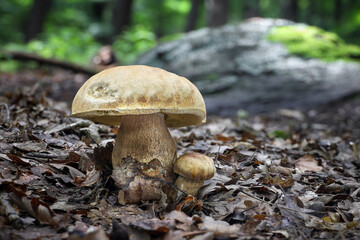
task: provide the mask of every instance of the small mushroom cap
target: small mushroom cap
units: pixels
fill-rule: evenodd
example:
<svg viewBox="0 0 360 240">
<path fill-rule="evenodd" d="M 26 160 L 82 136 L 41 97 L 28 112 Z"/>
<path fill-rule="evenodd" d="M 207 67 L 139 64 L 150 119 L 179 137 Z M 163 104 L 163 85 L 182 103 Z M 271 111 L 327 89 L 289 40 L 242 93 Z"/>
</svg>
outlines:
<svg viewBox="0 0 360 240">
<path fill-rule="evenodd" d="M 78 91 L 73 101 L 72 108 L 72 115 L 76 117 L 88 119 L 97 122 L 110 125 L 117 125 L 121 123 L 121 119 L 123 115 L 137 115 L 159 113 L 165 114 L 165 120 L 168 127 L 178 127 L 205 123 L 206 119 L 206 110 L 204 101 L 201 94 L 195 85 L 185 78 L 158 68 L 139 65 L 123 66 L 107 69 L 93 76 L 83 84 L 83 85 Z"/>
<path fill-rule="evenodd" d="M 186 153 L 178 158 L 174 164 L 174 172 L 187 179 L 197 181 L 201 181 L 212 178 L 215 173 L 215 168 L 214 163 L 212 159 L 202 154 L 193 152 L 189 153 Z"/>
</svg>

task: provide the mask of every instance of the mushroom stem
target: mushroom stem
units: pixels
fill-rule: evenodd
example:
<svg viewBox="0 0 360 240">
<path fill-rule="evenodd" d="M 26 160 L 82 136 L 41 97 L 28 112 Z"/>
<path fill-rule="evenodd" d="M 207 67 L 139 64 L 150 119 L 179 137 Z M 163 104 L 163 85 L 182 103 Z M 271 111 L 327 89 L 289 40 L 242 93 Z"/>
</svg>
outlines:
<svg viewBox="0 0 360 240">
<path fill-rule="evenodd" d="M 114 170 L 122 168 L 122 159 L 129 156 L 141 163 L 148 163 L 154 159 L 159 160 L 163 169 L 158 169 L 165 173 L 165 179 L 172 181 L 171 180 L 174 161 L 176 160 L 176 146 L 165 123 L 164 114 L 160 113 L 155 114 L 139 115 L 129 115 L 123 116 L 120 127 L 118 131 L 112 156 L 112 162 Z"/>
<path fill-rule="evenodd" d="M 197 180 L 199 181 L 194 180 L 190 180 L 183 177 L 179 175 L 176 180 L 175 183 L 175 184 L 179 189 L 188 194 L 196 197 L 198 190 L 204 185 L 204 181 L 202 180 Z"/>
</svg>

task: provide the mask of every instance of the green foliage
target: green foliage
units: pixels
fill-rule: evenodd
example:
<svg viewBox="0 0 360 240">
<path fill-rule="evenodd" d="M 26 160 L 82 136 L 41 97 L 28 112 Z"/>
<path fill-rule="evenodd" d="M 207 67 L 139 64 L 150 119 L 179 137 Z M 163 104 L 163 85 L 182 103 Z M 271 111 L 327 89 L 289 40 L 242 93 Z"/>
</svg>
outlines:
<svg viewBox="0 0 360 240">
<path fill-rule="evenodd" d="M 100 46 L 93 38 L 89 33 L 83 32 L 79 33 L 78 29 L 72 28 L 60 28 L 57 33 L 47 33 L 43 34 L 41 38 L 30 41 L 27 45 L 17 44 L 9 44 L 5 46 L 5 50 L 18 50 L 30 52 L 33 52 L 44 57 L 60 59 L 84 65 L 88 64 L 91 57 L 95 55 L 97 51 Z"/>
<path fill-rule="evenodd" d="M 298 25 L 294 26 L 283 26 L 274 28 L 268 36 L 268 39 L 275 42 L 281 42 L 286 46 L 290 53 L 310 58 L 317 58 L 326 61 L 334 61 L 339 59 L 356 61 L 360 56 L 360 47 L 355 45 L 347 44 L 338 36 L 335 33 L 327 32 L 317 27 L 302 25 Z"/>
<path fill-rule="evenodd" d="M 280 15 L 281 15 L 281 8 L 279 7 L 275 7 L 274 0 L 263 0 L 259 2 L 260 7 L 261 15 L 268 18 L 275 18 Z M 278 1 L 277 1 L 278 3 L 280 2 Z"/>
<path fill-rule="evenodd" d="M 68 7 L 64 6 L 59 6 L 58 8 L 54 8 L 48 16 L 48 19 L 45 25 L 45 31 L 48 32 L 53 32 L 61 26 L 70 26 L 85 30 L 87 27 L 90 20 L 89 16 L 86 13 L 86 12 L 76 8 L 69 6 Z"/>
<path fill-rule="evenodd" d="M 159 0 L 155 1 L 143 0 L 134 1 L 133 15 L 132 20 L 135 25 L 142 25 L 158 35 L 169 35 L 183 31 L 185 26 L 186 21 L 186 17 L 191 7 L 190 0 Z"/>
<path fill-rule="evenodd" d="M 352 9 L 349 9 L 343 20 L 342 19 L 341 24 L 339 24 L 333 27 L 334 31 L 345 37 L 353 42 L 357 44 L 360 44 L 359 33 L 360 35 L 360 1 L 355 2 L 359 5 L 359 6 Z"/>
<path fill-rule="evenodd" d="M 19 62 L 14 60 L 6 60 L 8 61 L 4 61 L 0 62 L 0 73 L 5 72 L 16 72 L 19 68 Z"/>
<path fill-rule="evenodd" d="M 141 25 L 136 25 L 129 29 L 119 36 L 113 44 L 113 48 L 116 55 L 122 64 L 129 64 L 133 62 L 138 56 L 156 45 L 156 37 L 154 33 L 145 27 Z"/>
<path fill-rule="evenodd" d="M 290 134 L 288 132 L 281 130 L 277 130 L 273 131 L 269 133 L 269 137 L 276 138 L 288 139 L 290 138 Z"/>
<path fill-rule="evenodd" d="M 33 40 L 27 44 L 27 49 L 40 55 L 46 57 L 51 57 L 61 59 L 80 64 L 87 65 L 91 57 L 95 55 L 100 45 L 99 45 L 89 33 L 85 32 L 80 32 L 80 34 L 78 29 L 67 27 L 69 28 L 61 28 L 56 32 L 50 32 L 45 34 L 44 37 L 38 40 Z"/>
</svg>

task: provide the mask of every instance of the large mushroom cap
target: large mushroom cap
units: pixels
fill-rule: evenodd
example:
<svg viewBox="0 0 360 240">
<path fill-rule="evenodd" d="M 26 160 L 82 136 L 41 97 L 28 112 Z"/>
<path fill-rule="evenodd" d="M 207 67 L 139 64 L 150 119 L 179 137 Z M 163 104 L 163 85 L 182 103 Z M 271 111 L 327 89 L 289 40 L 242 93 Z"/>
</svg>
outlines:
<svg viewBox="0 0 360 240">
<path fill-rule="evenodd" d="M 201 181 L 209 179 L 213 177 L 215 173 L 215 168 L 214 163 L 212 159 L 200 153 L 190 152 L 191 153 L 186 153 L 181 156 L 175 161 L 174 168 L 174 172 L 187 179 L 195 181 Z"/>
<path fill-rule="evenodd" d="M 88 119 L 97 122 L 110 125 L 116 125 L 121 123 L 121 119 L 123 115 L 136 115 L 158 113 L 164 113 L 166 122 L 169 127 L 177 127 L 203 124 L 206 120 L 206 110 L 204 101 L 202 96 L 194 84 L 185 78 L 158 68 L 138 65 L 132 66 L 123 66 L 111 68 L 103 71 L 93 76 L 83 84 L 77 93 L 73 101 L 72 108 L 72 115 L 76 117 Z"/>
</svg>

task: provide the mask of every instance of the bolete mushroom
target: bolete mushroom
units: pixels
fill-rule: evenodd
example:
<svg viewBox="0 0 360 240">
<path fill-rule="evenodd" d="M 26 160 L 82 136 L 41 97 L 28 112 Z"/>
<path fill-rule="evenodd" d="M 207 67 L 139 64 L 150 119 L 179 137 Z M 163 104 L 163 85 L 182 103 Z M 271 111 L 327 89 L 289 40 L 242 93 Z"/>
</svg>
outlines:
<svg viewBox="0 0 360 240">
<path fill-rule="evenodd" d="M 178 127 L 203 124 L 206 120 L 206 112 L 204 100 L 195 85 L 185 78 L 158 68 L 138 65 L 116 67 L 105 70 L 95 75 L 85 82 L 78 91 L 73 101 L 72 108 L 72 116 L 88 119 L 100 123 L 110 125 L 120 125 L 116 138 L 112 158 L 113 171 L 112 176 L 119 187 L 123 189 L 120 195 L 124 203 L 146 200 L 159 200 L 161 196 L 162 182 L 155 179 L 172 181 L 174 160 L 176 160 L 176 147 L 167 127 Z"/>
<path fill-rule="evenodd" d="M 204 185 L 204 181 L 213 177 L 215 173 L 215 168 L 214 163 L 212 159 L 202 154 L 194 152 L 189 152 L 191 153 L 186 153 L 181 156 L 175 161 L 174 168 L 174 172 L 179 175 L 176 180 L 175 185 L 181 190 L 189 195 L 196 196 L 199 189 Z"/>
</svg>

